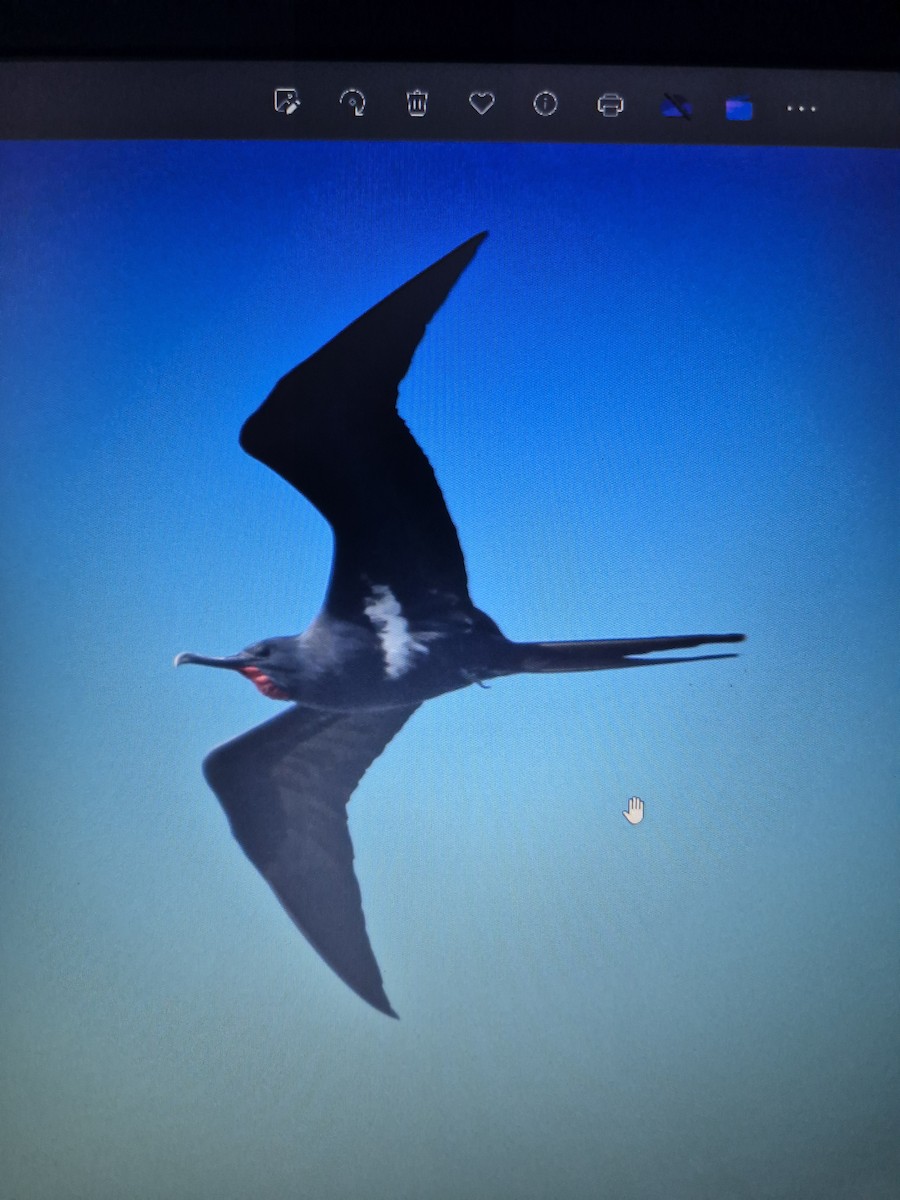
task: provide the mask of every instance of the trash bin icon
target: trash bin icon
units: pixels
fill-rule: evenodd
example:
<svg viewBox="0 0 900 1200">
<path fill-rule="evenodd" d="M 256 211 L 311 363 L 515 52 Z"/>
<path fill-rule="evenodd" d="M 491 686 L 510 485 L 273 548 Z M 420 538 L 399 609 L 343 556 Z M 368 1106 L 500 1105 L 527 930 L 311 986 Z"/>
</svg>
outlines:
<svg viewBox="0 0 900 1200">
<path fill-rule="evenodd" d="M 412 117 L 424 117 L 426 113 L 428 93 L 419 89 L 415 89 L 407 92 L 408 113 Z"/>
</svg>

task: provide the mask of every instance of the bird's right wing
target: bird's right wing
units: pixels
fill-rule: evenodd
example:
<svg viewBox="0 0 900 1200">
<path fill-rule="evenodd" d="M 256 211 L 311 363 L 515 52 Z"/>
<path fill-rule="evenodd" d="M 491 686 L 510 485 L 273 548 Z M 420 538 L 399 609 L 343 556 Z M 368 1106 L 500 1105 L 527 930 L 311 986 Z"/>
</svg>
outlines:
<svg viewBox="0 0 900 1200">
<path fill-rule="evenodd" d="M 204 775 L 226 811 L 234 836 L 312 946 L 343 981 L 380 1012 L 396 1017 L 384 991 L 382 978 L 367 935 L 360 891 L 353 869 L 353 850 L 347 821 L 347 802 L 369 765 L 414 712 L 415 706 L 369 712 L 328 713 L 297 706 L 213 750 L 203 762 Z"/>
</svg>

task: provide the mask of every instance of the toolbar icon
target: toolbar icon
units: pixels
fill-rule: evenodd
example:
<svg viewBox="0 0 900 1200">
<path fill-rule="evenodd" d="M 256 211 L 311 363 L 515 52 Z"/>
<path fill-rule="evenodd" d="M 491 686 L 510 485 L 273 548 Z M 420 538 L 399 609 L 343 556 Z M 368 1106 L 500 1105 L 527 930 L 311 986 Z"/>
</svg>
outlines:
<svg viewBox="0 0 900 1200">
<path fill-rule="evenodd" d="M 296 89 L 291 87 L 281 87 L 274 90 L 274 105 L 275 111 L 283 115 L 292 115 L 299 107 L 301 102 L 300 97 Z"/>
<path fill-rule="evenodd" d="M 753 103 L 748 95 L 733 96 L 726 99 L 726 119 L 730 121 L 748 121 L 752 120 L 753 114 Z"/>
<path fill-rule="evenodd" d="M 415 89 L 406 93 L 407 97 L 408 111 L 410 117 L 423 117 L 426 115 L 428 96 L 428 92 L 420 89 Z"/>
<path fill-rule="evenodd" d="M 682 95 L 665 93 L 661 106 L 661 112 L 664 117 L 675 118 L 691 119 L 693 108 L 692 104 Z"/>
<path fill-rule="evenodd" d="M 469 97 L 469 102 L 472 108 L 481 116 L 485 115 L 495 104 L 496 98 L 493 92 L 488 91 L 471 93 Z"/>
<path fill-rule="evenodd" d="M 597 111 L 605 118 L 615 118 L 623 112 L 625 104 L 624 99 L 620 94 L 607 92 L 600 96 L 597 101 Z"/>
<path fill-rule="evenodd" d="M 341 93 L 339 101 L 340 105 L 347 110 L 352 112 L 355 117 L 359 117 L 363 116 L 365 110 L 366 100 L 364 95 L 359 89 L 353 88 L 348 88 Z"/>
<path fill-rule="evenodd" d="M 533 104 L 534 109 L 537 114 L 546 117 L 554 114 L 558 107 L 558 97 L 551 91 L 545 90 L 540 92 L 534 97 Z"/>
</svg>

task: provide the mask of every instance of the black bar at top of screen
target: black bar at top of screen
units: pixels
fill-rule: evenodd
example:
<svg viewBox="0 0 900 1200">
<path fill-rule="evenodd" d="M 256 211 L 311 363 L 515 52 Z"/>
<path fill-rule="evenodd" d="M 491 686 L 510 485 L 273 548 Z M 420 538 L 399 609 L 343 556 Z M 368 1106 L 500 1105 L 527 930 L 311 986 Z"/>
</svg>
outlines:
<svg viewBox="0 0 900 1200">
<path fill-rule="evenodd" d="M 414 64 L 159 62 L 0 62 L 0 136 L 7 138 L 537 141 L 542 142 L 771 145 L 900 147 L 900 76 L 886 73 L 769 70 L 765 69 Z"/>
</svg>

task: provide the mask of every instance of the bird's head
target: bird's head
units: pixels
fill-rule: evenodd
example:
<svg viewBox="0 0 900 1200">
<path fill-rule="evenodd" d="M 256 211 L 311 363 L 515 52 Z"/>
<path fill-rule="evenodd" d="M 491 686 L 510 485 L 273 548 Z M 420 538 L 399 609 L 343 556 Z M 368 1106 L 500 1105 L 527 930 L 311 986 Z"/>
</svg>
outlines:
<svg viewBox="0 0 900 1200">
<path fill-rule="evenodd" d="M 293 637 L 275 637 L 261 641 L 233 655 L 219 658 L 203 656 L 185 652 L 178 654 L 173 665 L 195 664 L 234 670 L 248 678 L 262 694 L 272 699 L 288 701 L 292 699 L 291 681 L 296 671 L 297 639 Z"/>
</svg>

